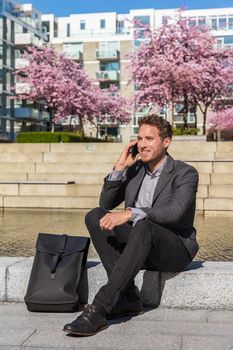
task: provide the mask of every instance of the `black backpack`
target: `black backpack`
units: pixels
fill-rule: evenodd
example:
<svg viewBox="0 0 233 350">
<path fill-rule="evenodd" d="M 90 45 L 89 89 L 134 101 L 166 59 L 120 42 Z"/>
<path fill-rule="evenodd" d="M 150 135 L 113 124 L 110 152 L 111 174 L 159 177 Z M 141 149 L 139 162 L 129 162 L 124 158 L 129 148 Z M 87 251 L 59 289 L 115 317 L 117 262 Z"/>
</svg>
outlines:
<svg viewBox="0 0 233 350">
<path fill-rule="evenodd" d="M 88 302 L 88 286 L 86 265 L 88 250 L 90 242 L 90 238 L 77 236 L 59 235 L 55 234 L 39 233 L 36 245 L 36 251 L 27 290 L 26 295 L 24 299 L 29 311 L 48 312 L 73 312 L 83 308 L 81 307 Z"/>
</svg>

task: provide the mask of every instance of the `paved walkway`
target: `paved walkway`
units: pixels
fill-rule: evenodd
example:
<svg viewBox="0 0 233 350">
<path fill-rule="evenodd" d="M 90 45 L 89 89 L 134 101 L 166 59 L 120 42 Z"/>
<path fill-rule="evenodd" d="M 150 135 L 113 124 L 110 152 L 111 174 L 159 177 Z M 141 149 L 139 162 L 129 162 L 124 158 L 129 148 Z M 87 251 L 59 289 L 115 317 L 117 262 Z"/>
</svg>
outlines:
<svg viewBox="0 0 233 350">
<path fill-rule="evenodd" d="M 172 309 L 157 309 L 151 310 L 138 317 L 121 319 L 116 321 L 111 321 L 110 327 L 94 336 L 86 338 L 80 338 L 68 336 L 62 330 L 64 324 L 71 321 L 75 318 L 75 314 L 29 313 L 23 303 L 0 303 L 0 349 L 8 350 L 31 349 L 35 350 L 42 349 L 76 349 L 81 350 L 85 349 L 98 350 L 106 349 L 111 350 L 131 349 L 136 350 L 208 350 L 233 350 L 233 311 L 212 311 L 200 310 L 196 311 Z"/>
</svg>

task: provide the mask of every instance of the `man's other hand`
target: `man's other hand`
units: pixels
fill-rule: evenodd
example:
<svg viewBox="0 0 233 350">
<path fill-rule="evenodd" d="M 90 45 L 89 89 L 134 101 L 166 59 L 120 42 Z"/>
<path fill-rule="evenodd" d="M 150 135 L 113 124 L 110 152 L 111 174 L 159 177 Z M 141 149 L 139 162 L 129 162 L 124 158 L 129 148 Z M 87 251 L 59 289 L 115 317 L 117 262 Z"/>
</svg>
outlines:
<svg viewBox="0 0 233 350">
<path fill-rule="evenodd" d="M 100 221 L 100 225 L 101 229 L 111 230 L 115 228 L 114 227 L 127 223 L 129 221 L 130 221 L 132 213 L 131 214 L 131 209 L 126 209 L 126 210 L 118 212 L 111 213 L 107 213 Z"/>
</svg>

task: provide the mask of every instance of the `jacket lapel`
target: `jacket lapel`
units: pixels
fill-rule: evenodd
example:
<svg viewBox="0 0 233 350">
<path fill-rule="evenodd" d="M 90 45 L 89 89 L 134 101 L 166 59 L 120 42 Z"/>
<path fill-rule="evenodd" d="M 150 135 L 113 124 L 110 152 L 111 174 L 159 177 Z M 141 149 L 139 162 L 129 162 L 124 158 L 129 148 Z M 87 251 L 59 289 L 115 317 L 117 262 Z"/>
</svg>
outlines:
<svg viewBox="0 0 233 350">
<path fill-rule="evenodd" d="M 174 166 L 174 160 L 168 153 L 167 155 L 167 159 L 158 181 L 154 194 L 153 198 L 153 202 L 152 205 L 159 195 L 162 190 L 165 186 L 171 177 Z"/>
</svg>

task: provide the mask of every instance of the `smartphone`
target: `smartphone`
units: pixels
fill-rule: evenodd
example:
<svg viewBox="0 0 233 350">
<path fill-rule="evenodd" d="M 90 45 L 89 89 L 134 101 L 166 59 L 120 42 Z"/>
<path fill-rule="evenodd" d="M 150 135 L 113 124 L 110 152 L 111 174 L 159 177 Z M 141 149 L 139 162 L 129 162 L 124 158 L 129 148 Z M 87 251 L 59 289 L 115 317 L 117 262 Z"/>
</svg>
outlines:
<svg viewBox="0 0 233 350">
<path fill-rule="evenodd" d="M 136 143 L 135 145 L 130 148 L 130 152 L 132 156 L 132 158 L 135 158 L 138 153 L 139 153 L 138 148 Z"/>
</svg>

